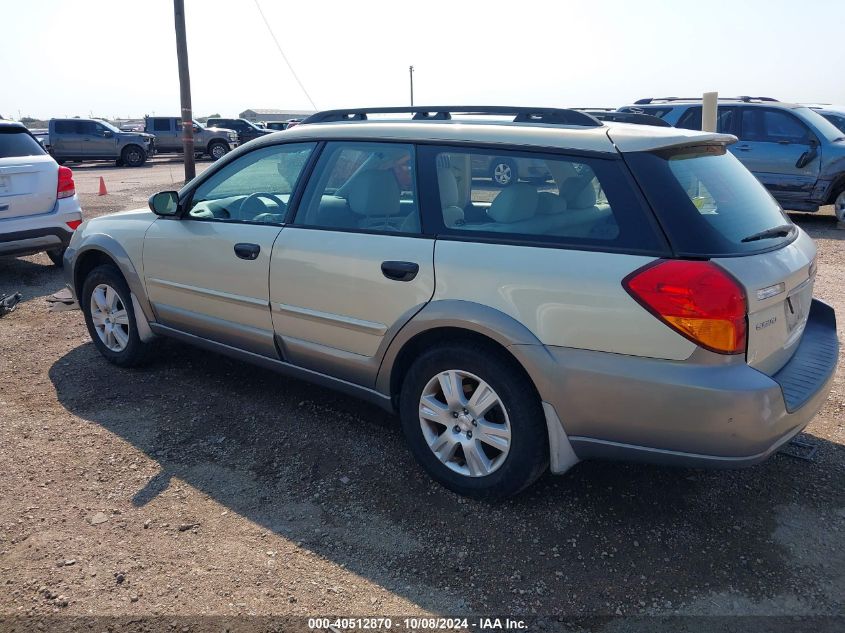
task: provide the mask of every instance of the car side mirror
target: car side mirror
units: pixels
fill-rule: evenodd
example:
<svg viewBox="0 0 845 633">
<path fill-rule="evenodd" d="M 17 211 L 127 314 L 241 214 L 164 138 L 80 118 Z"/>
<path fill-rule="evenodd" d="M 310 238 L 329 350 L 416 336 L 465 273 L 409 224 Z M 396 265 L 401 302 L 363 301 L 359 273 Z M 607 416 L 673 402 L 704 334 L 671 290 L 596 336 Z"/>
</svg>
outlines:
<svg viewBox="0 0 845 633">
<path fill-rule="evenodd" d="M 113 131 L 107 130 L 103 132 L 103 136 L 106 138 L 112 138 L 114 135 Z"/>
<path fill-rule="evenodd" d="M 152 195 L 148 201 L 149 207 L 156 215 L 164 217 L 173 217 L 177 215 L 180 208 L 178 194 L 176 191 L 163 191 Z"/>
<path fill-rule="evenodd" d="M 802 153 L 797 160 L 795 164 L 795 167 L 800 169 L 806 166 L 816 158 L 818 154 L 818 141 L 812 140 L 811 139 L 809 149 Z"/>
</svg>

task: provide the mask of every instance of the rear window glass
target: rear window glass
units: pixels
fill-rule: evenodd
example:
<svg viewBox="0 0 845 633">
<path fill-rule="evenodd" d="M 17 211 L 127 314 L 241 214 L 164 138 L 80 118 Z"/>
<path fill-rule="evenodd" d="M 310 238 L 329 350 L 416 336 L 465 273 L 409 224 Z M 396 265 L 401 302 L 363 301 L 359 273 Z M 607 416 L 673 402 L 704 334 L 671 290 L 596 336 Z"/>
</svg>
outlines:
<svg viewBox="0 0 845 633">
<path fill-rule="evenodd" d="M 23 130 L 12 128 L 0 128 L 0 158 L 21 157 L 41 155 L 46 153 L 41 144 L 28 133 Z"/>
<path fill-rule="evenodd" d="M 683 256 L 719 256 L 752 253 L 770 249 L 789 241 L 795 233 L 779 234 L 763 239 L 747 239 L 768 230 L 792 224 L 773 197 L 739 161 L 720 144 L 651 152 L 638 152 L 625 155 L 627 160 L 676 250 Z"/>
</svg>

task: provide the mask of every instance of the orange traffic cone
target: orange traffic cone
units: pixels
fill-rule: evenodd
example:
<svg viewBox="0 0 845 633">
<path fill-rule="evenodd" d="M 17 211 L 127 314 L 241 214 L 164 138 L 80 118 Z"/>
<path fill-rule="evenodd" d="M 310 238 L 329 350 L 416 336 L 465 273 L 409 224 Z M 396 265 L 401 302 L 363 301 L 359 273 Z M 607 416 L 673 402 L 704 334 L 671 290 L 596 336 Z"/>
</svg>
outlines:
<svg viewBox="0 0 845 633">
<path fill-rule="evenodd" d="M 103 177 L 101 175 L 99 182 L 99 188 L 98 195 L 100 196 L 107 195 L 108 193 Z"/>
</svg>

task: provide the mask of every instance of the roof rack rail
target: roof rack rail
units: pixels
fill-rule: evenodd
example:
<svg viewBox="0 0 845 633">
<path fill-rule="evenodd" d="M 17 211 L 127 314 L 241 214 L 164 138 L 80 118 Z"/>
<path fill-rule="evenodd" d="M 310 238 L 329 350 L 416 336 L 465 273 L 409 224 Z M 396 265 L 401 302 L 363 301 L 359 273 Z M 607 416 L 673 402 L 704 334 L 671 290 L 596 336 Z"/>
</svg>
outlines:
<svg viewBox="0 0 845 633">
<path fill-rule="evenodd" d="M 384 107 L 328 110 L 315 113 L 304 119 L 301 124 L 368 120 L 368 114 L 391 114 L 412 113 L 414 121 L 433 120 L 451 120 L 453 115 L 495 115 L 514 116 L 513 123 L 540 123 L 558 125 L 568 125 L 588 127 L 597 127 L 603 125 L 600 121 L 586 113 L 571 109 L 493 106 L 421 106 L 401 107 Z"/>
<path fill-rule="evenodd" d="M 645 98 L 635 101 L 635 105 L 644 105 L 654 103 L 684 101 L 701 101 L 703 97 L 653 97 L 651 98 Z M 717 100 L 751 102 L 755 101 L 764 102 L 778 102 L 779 100 L 774 98 L 761 96 L 750 96 L 744 95 L 735 97 L 719 97 Z"/>
<path fill-rule="evenodd" d="M 605 121 L 621 123 L 629 123 L 645 125 L 650 125 L 658 127 L 671 127 L 670 123 L 659 117 L 645 113 L 623 112 L 588 109 L 584 109 L 585 113 L 589 114 L 601 121 Z"/>
</svg>

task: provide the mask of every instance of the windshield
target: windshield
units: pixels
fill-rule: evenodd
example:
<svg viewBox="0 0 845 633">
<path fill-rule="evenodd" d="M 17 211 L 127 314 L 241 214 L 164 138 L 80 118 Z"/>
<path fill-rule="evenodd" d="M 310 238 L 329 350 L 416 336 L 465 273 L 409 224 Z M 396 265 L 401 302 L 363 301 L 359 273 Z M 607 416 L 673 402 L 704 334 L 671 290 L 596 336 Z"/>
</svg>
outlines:
<svg viewBox="0 0 845 633">
<path fill-rule="evenodd" d="M 20 128 L 0 126 L 0 158 L 22 157 L 42 155 L 46 153 L 40 143 L 36 140 L 26 131 Z"/>
<path fill-rule="evenodd" d="M 722 144 L 679 148 L 650 152 L 638 152 L 624 155 L 675 249 L 683 256 L 720 256 L 745 254 L 769 250 L 791 241 L 795 234 L 792 223 L 774 199 L 758 180 Z"/>
<path fill-rule="evenodd" d="M 803 119 L 814 128 L 817 133 L 824 137 L 829 141 L 834 141 L 843 137 L 843 132 L 823 116 L 814 110 L 804 107 L 793 109 L 794 113 Z"/>
<path fill-rule="evenodd" d="M 96 122 L 100 124 L 107 128 L 109 130 L 113 132 L 120 132 L 120 130 L 116 127 L 108 122 L 104 120 L 95 119 Z"/>
</svg>

